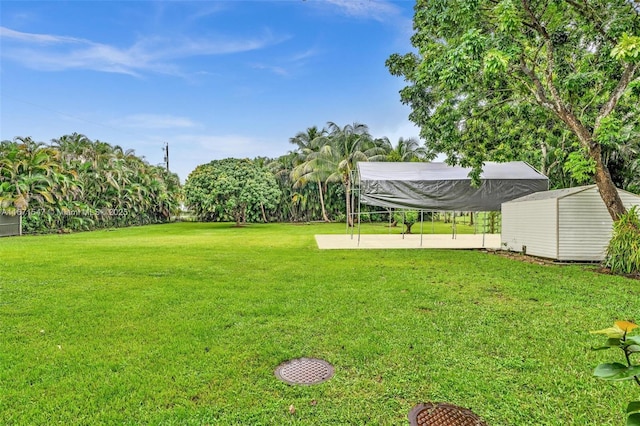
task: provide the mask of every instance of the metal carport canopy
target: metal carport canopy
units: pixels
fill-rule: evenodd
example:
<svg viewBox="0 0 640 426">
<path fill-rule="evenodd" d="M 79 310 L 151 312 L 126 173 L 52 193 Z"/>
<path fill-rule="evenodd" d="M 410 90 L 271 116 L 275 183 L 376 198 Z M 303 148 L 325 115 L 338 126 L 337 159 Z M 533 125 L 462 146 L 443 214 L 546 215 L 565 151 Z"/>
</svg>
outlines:
<svg viewBox="0 0 640 426">
<path fill-rule="evenodd" d="M 502 203 L 536 192 L 548 190 L 548 179 L 524 161 L 502 163 L 488 162 L 484 164 L 479 187 L 473 187 L 469 175 L 471 168 L 452 166 L 442 163 L 402 162 L 358 162 L 360 192 L 360 201 L 364 204 L 392 208 L 437 211 L 500 211 Z"/>
</svg>

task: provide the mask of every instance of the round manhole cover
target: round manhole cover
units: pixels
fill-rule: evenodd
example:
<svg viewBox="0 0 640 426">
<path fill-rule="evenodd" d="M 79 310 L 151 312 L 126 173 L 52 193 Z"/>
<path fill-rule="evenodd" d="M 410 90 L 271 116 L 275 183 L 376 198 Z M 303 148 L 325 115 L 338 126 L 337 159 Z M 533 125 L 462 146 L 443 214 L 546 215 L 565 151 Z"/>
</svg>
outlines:
<svg viewBox="0 0 640 426">
<path fill-rule="evenodd" d="M 487 426 L 485 422 L 477 415 L 470 410 L 465 408 L 446 403 L 422 403 L 415 406 L 408 415 L 411 426 Z"/>
<path fill-rule="evenodd" d="M 284 362 L 276 368 L 275 373 L 277 378 L 289 384 L 304 385 L 308 385 L 321 383 L 331 378 L 334 373 L 334 369 L 332 365 L 325 361 L 320 359 L 306 358 L 300 358 Z"/>
</svg>

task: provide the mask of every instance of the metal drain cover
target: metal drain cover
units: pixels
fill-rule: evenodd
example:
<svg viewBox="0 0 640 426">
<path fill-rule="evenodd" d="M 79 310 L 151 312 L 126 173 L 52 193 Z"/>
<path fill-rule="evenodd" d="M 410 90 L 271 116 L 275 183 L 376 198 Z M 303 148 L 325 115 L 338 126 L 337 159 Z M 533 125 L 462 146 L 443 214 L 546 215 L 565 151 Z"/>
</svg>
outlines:
<svg viewBox="0 0 640 426">
<path fill-rule="evenodd" d="M 411 426 L 488 426 L 483 420 L 469 409 L 446 403 L 422 403 L 415 406 L 408 415 Z"/>
<path fill-rule="evenodd" d="M 279 379 L 289 384 L 304 385 L 309 385 L 321 383 L 329 379 L 333 376 L 334 372 L 333 366 L 324 360 L 311 358 L 300 358 L 284 362 L 275 369 L 275 376 Z"/>
</svg>

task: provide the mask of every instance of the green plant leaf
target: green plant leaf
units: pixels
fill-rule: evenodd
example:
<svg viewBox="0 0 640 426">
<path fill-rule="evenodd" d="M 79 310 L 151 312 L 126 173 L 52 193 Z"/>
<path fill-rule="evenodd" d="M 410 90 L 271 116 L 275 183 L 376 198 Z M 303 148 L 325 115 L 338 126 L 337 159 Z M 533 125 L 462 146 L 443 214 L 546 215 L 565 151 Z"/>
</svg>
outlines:
<svg viewBox="0 0 640 426">
<path fill-rule="evenodd" d="M 626 33 L 623 33 L 618 44 L 613 48 L 611 52 L 611 56 L 617 59 L 628 61 L 633 61 L 640 57 L 640 37 L 630 35 Z"/>
<path fill-rule="evenodd" d="M 604 346 L 594 347 L 590 348 L 595 351 L 598 350 L 603 350 L 611 348 L 618 348 L 623 346 L 623 344 L 620 338 L 609 338 Z M 597 332 L 593 332 L 593 331 L 590 333 L 597 334 L 606 334 L 603 332 L 607 332 L 611 329 L 604 329 L 606 330 L 601 330 Z M 632 342 L 630 344 L 634 343 L 636 342 Z M 614 330 L 613 328 L 610 330 Z M 627 342 L 629 341 L 627 338 Z"/>
<path fill-rule="evenodd" d="M 591 350 L 595 351 L 606 350 L 611 349 L 612 346 L 602 346 L 600 347 L 592 347 Z"/>
<path fill-rule="evenodd" d="M 617 338 L 609 338 L 607 341 L 606 346 L 611 347 L 620 347 L 622 344 L 621 339 Z"/>
<path fill-rule="evenodd" d="M 631 415 L 627 418 L 627 421 L 626 426 L 640 426 L 640 413 L 636 413 Z"/>
<path fill-rule="evenodd" d="M 597 377 L 606 378 L 612 377 L 618 374 L 622 371 L 626 370 L 627 366 L 620 363 L 606 363 L 598 365 L 594 371 L 594 375 Z"/>
<path fill-rule="evenodd" d="M 602 364 L 598 365 L 594 371 L 594 376 L 607 380 L 615 381 L 622 380 L 627 380 L 631 379 L 635 376 L 640 374 L 640 366 L 634 366 L 628 367 L 620 363 L 612 363 L 608 364 Z"/>
<path fill-rule="evenodd" d="M 635 413 L 636 412 L 640 412 L 640 401 L 631 401 L 628 405 L 627 410 L 627 414 Z"/>
<path fill-rule="evenodd" d="M 627 343 L 640 345 L 640 335 L 636 335 L 636 336 L 627 337 L 626 340 Z"/>
</svg>

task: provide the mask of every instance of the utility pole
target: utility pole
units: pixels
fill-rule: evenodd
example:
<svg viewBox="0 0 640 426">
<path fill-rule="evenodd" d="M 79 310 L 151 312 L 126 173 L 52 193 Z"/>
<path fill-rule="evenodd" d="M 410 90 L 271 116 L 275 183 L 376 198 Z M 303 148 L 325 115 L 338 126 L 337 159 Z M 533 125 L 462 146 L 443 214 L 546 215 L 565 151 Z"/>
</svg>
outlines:
<svg viewBox="0 0 640 426">
<path fill-rule="evenodd" d="M 165 142 L 165 145 L 163 149 L 165 153 L 164 157 L 164 161 L 165 163 L 167 172 L 169 172 L 169 146 L 168 142 Z"/>
<path fill-rule="evenodd" d="M 168 173 L 170 173 L 169 166 L 169 146 L 168 142 L 165 142 L 164 145 L 163 149 L 164 153 L 164 160 L 166 167 L 167 174 Z M 171 213 L 172 212 L 168 211 L 168 216 L 167 218 L 170 223 L 171 220 Z"/>
</svg>

